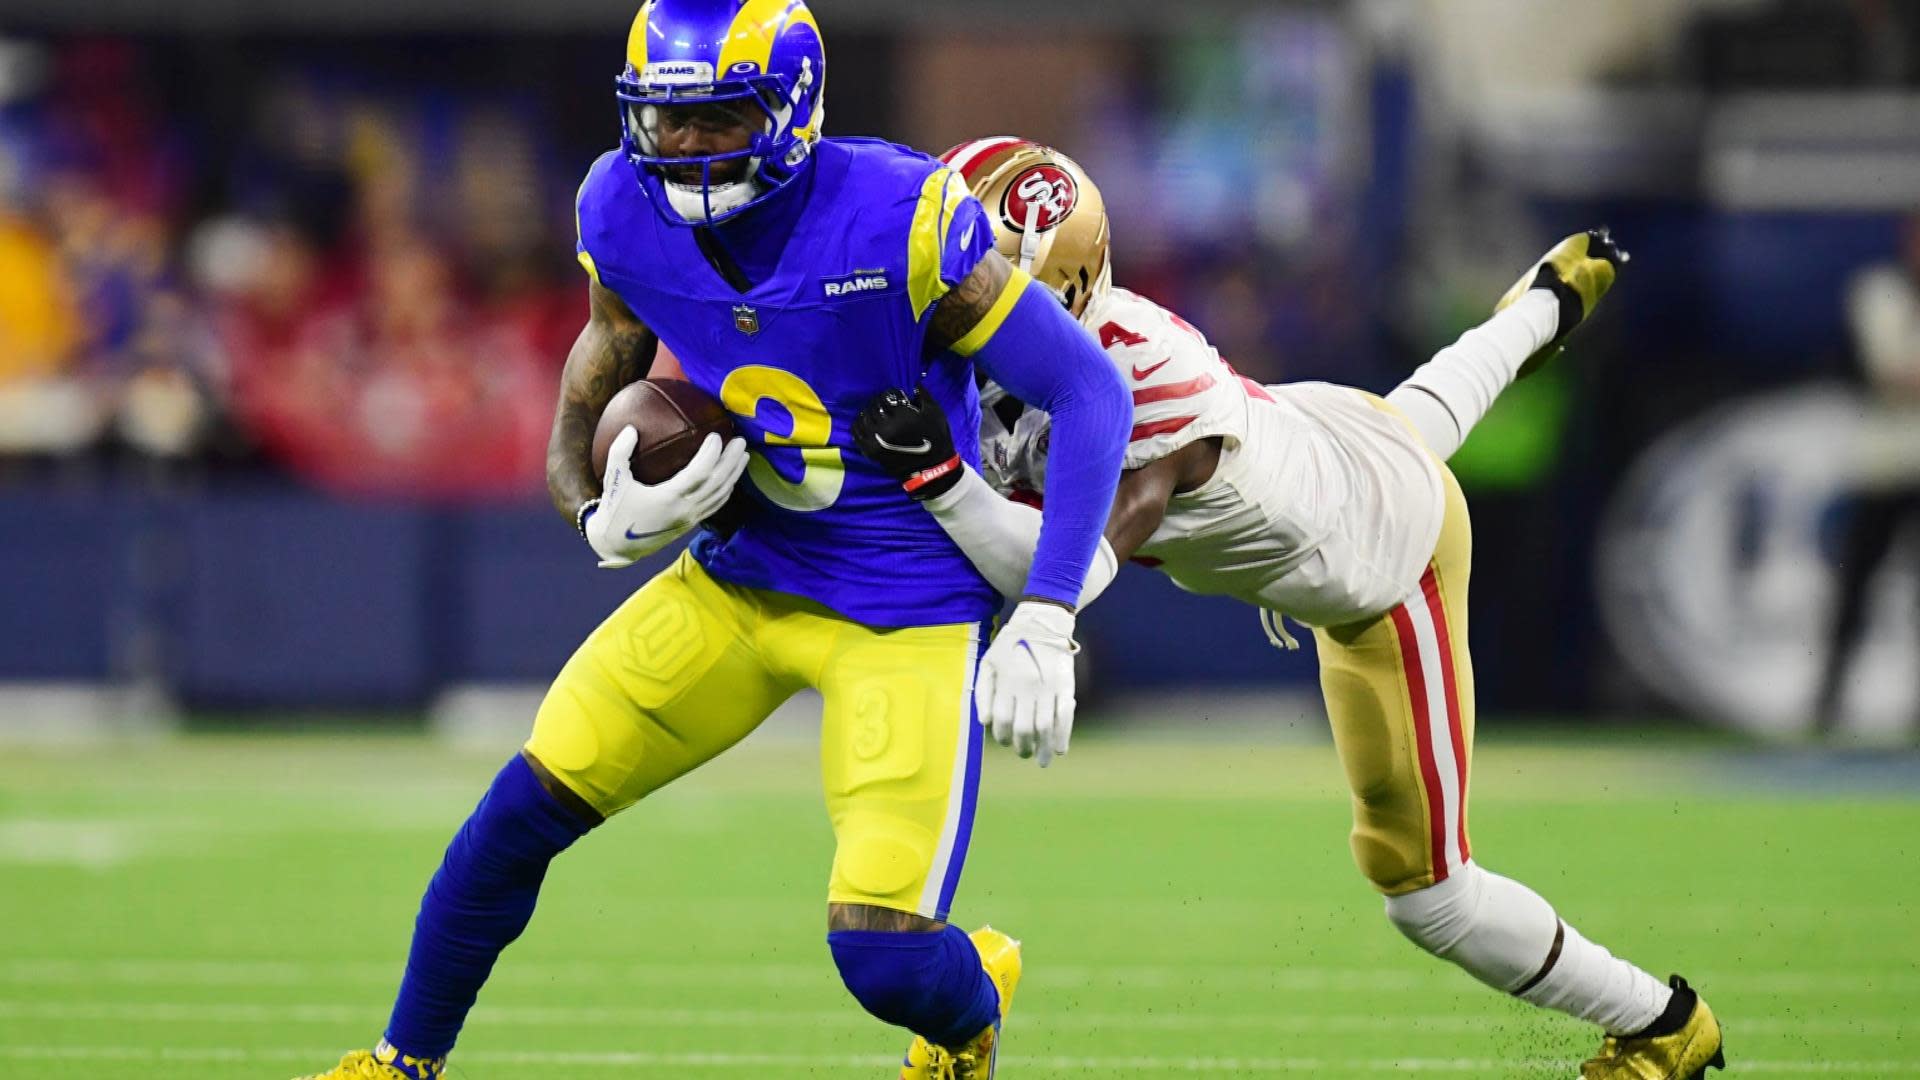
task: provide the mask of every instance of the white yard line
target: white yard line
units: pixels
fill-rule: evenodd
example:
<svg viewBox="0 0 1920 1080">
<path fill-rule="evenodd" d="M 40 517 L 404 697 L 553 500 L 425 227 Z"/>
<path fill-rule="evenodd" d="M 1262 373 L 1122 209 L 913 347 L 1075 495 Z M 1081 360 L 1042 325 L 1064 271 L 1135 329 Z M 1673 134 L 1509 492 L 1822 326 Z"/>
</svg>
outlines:
<svg viewBox="0 0 1920 1080">
<path fill-rule="evenodd" d="M 1481 1074 L 1521 1066 L 1570 1069 L 1578 1063 L 1564 1059 L 1256 1057 L 1060 1056 L 1028 1057 L 1009 1054 L 1003 1063 L 1026 1068 L 1110 1074 L 1120 1072 L 1347 1075 L 1376 1076 L 1383 1073 L 1410 1072 Z M 463 1051 L 456 1060 L 463 1066 L 547 1066 L 571 1068 L 765 1069 L 773 1067 L 883 1069 L 897 1063 L 898 1055 L 776 1054 L 717 1052 L 654 1052 Z M 37 1046 L 0 1046 L 0 1060 L 166 1062 L 304 1062 L 319 1068 L 338 1054 L 327 1049 L 252 1049 L 233 1047 L 170 1049 L 124 1046 Z M 1736 1065 L 1744 1073 L 1791 1073 L 1920 1075 L 1920 1060 L 1848 1060 L 1740 1059 Z"/>
<path fill-rule="evenodd" d="M 1027 983 L 1058 988 L 1123 987 L 1132 990 L 1187 986 L 1273 992 L 1403 992 L 1461 988 L 1467 984 L 1455 969 L 1437 964 L 1419 971 L 1197 963 L 1192 965 L 1044 965 L 1027 972 Z M 125 985 L 263 986 L 350 982 L 398 985 L 402 964 L 347 961 L 85 961 L 50 959 L 0 961 L 0 982 L 33 986 L 118 984 Z M 635 988 L 658 983 L 682 989 L 747 986 L 836 986 L 830 961 L 823 955 L 819 963 L 709 963 L 505 962 L 493 977 L 499 984 L 600 985 L 616 980 Z M 1743 993 L 1849 996 L 1920 992 L 1920 971 L 1910 969 L 1870 971 L 1836 969 L 1771 972 L 1689 972 L 1690 980 L 1709 989 L 1719 984 Z"/>
<path fill-rule="evenodd" d="M 1074 1011 L 1022 1013 L 1022 1025 L 1058 1030 L 1242 1031 L 1321 1034 L 1353 1033 L 1454 1034 L 1486 1030 L 1489 1017 L 1428 1013 L 1235 1014 Z M 475 1024 L 509 1027 L 717 1028 L 732 1029 L 868 1028 L 875 1023 L 850 1003 L 845 1009 L 786 1010 L 478 1005 L 471 1017 Z M 377 1019 L 366 1005 L 299 1003 L 56 1002 L 0 999 L 0 1019 L 114 1023 L 192 1023 L 227 1026 L 249 1024 L 366 1024 Z M 1920 1036 L 1920 1021 L 1742 1015 L 1736 1021 L 1740 1034 Z M 1551 1014 L 1513 1016 L 1513 1022 L 1576 1023 Z"/>
</svg>

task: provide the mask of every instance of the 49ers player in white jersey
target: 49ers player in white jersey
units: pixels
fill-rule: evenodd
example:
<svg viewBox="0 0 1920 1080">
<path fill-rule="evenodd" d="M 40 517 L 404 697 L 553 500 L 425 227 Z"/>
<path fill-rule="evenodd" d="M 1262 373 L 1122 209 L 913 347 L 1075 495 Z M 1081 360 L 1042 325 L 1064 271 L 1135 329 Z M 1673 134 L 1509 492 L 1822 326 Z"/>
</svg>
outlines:
<svg viewBox="0 0 1920 1080">
<path fill-rule="evenodd" d="M 1333 739 L 1353 790 L 1352 850 L 1360 869 L 1384 896 L 1387 916 L 1409 939 L 1495 988 L 1595 1023 L 1606 1031 L 1600 1052 L 1581 1067 L 1585 1080 L 1690 1080 L 1723 1063 L 1720 1028 L 1704 1001 L 1676 975 L 1666 984 L 1585 939 L 1528 887 L 1479 867 L 1467 842 L 1466 803 L 1473 728 L 1473 684 L 1465 630 L 1471 531 L 1463 494 L 1444 463 L 1508 383 L 1551 357 L 1607 290 L 1625 256 L 1602 229 L 1560 243 L 1499 300 L 1494 317 L 1433 358 L 1385 399 L 1325 382 L 1263 386 L 1236 374 L 1192 325 L 1148 299 L 1109 284 L 1108 224 L 1098 189 L 1078 166 L 1056 150 L 1007 136 L 962 144 L 942 159 L 965 179 L 995 221 L 999 250 L 1054 291 L 1100 342 L 1132 387 L 1135 413 L 1122 481 L 1081 603 L 1092 600 L 1130 556 L 1151 562 L 1188 591 L 1237 597 L 1256 607 L 1274 640 L 1289 643 L 1280 614 L 1314 628 Z M 1045 495 L 1048 418 L 987 384 L 982 390 L 981 476 L 960 462 L 945 419 L 925 394 L 889 393 L 860 416 L 854 435 L 864 454 L 896 473 L 1002 593 L 1018 593 L 1037 540 L 1041 516 L 1029 504 Z M 994 737 L 1046 762 L 1067 748 L 1072 716 L 1017 718 Z"/>
</svg>

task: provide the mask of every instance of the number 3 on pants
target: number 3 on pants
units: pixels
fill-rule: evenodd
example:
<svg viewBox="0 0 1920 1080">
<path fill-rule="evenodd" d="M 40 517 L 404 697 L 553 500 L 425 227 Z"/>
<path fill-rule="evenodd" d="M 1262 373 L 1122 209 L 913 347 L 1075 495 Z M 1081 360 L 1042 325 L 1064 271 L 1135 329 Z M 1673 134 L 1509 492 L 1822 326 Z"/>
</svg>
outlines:
<svg viewBox="0 0 1920 1080">
<path fill-rule="evenodd" d="M 762 365 L 749 365 L 734 370 L 721 385 L 721 402 L 732 414 L 754 419 L 761 401 L 770 400 L 785 409 L 792 419 L 791 430 L 784 435 L 768 429 L 764 440 L 769 450 L 776 447 L 798 447 L 801 469 L 798 481 L 791 481 L 780 475 L 767 455 L 753 454 L 747 472 L 761 492 L 776 505 L 792 511 L 809 512 L 825 509 L 837 500 L 844 482 L 845 468 L 840 449 L 828 445 L 833 421 L 819 396 L 805 381 L 790 372 Z"/>
</svg>

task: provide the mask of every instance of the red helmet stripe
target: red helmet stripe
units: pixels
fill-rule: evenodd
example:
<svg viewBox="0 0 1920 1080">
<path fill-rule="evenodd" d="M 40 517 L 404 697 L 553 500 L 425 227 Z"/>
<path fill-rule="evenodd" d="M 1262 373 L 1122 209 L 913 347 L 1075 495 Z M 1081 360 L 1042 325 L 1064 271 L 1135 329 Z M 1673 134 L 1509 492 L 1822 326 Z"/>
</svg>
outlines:
<svg viewBox="0 0 1920 1080">
<path fill-rule="evenodd" d="M 997 136 L 971 140 L 955 145 L 940 156 L 942 162 L 952 168 L 959 168 L 956 162 L 971 158 L 980 151 L 1012 142 L 1018 142 L 1017 138 L 1009 136 Z"/>
<path fill-rule="evenodd" d="M 1002 136 L 978 140 L 960 145 L 947 152 L 942 159 L 949 167 L 960 174 L 965 181 L 971 183 L 974 173 L 990 158 L 1002 150 L 1021 145 L 1028 145 L 1028 141 L 1017 137 Z"/>
</svg>

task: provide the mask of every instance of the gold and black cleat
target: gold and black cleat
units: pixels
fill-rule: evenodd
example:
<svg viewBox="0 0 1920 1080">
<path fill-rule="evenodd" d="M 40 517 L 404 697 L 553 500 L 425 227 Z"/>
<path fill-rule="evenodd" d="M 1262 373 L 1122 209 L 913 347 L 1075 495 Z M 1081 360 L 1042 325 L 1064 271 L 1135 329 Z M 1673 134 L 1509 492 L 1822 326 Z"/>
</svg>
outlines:
<svg viewBox="0 0 1920 1080">
<path fill-rule="evenodd" d="M 1520 366 L 1517 377 L 1526 378 L 1563 350 L 1566 338 L 1589 317 L 1615 281 L 1620 267 L 1630 261 L 1630 255 L 1619 247 L 1606 225 L 1565 238 L 1524 274 L 1495 305 L 1495 314 L 1507 308 L 1533 289 L 1545 289 L 1553 293 L 1561 306 L 1556 335 Z"/>
<path fill-rule="evenodd" d="M 1645 1030 L 1629 1036 L 1607 1036 L 1597 1056 L 1582 1063 L 1581 1080 L 1703 1080 L 1709 1068 L 1725 1069 L 1721 1026 L 1704 1000 L 1678 974 L 1669 979 L 1674 994 L 1665 1013 Z"/>
</svg>

